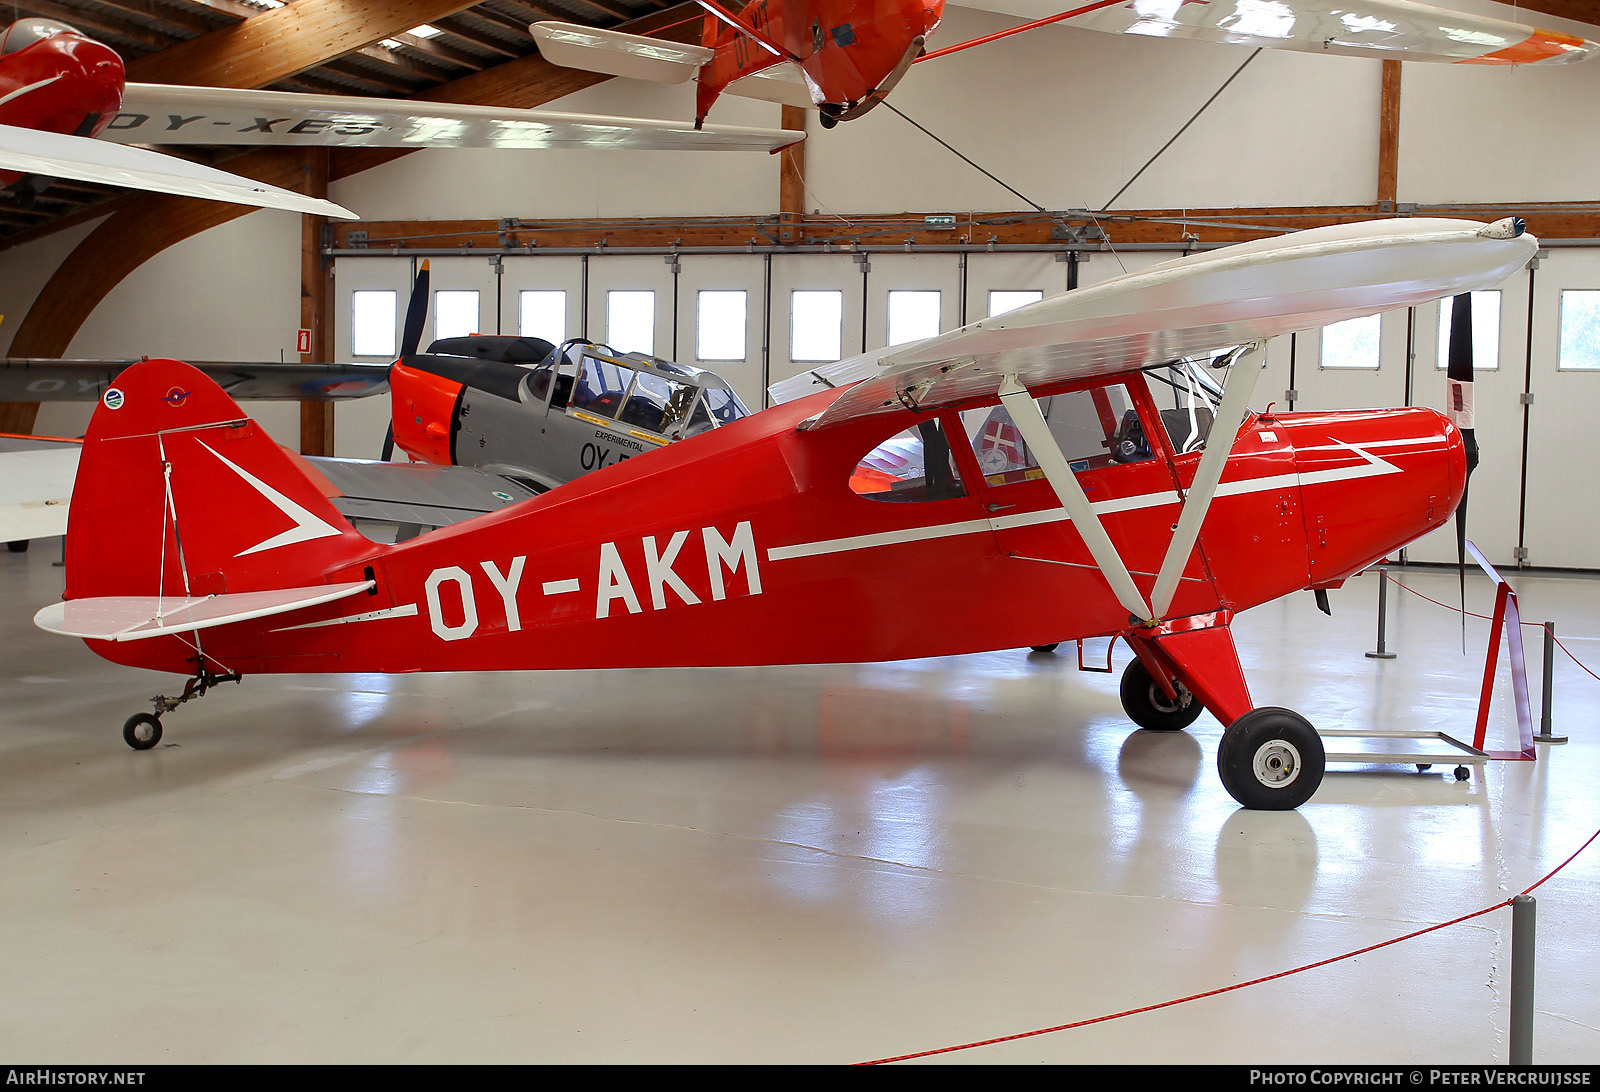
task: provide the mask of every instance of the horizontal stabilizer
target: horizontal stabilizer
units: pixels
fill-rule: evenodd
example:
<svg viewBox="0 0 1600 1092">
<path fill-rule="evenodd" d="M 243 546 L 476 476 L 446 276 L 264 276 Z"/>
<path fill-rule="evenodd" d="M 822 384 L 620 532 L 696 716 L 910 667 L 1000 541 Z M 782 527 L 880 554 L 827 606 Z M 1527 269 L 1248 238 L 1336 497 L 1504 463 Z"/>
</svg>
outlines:
<svg viewBox="0 0 1600 1092">
<path fill-rule="evenodd" d="M 330 498 L 335 508 L 348 519 L 372 519 L 434 528 L 448 526 L 538 495 L 536 491 L 517 481 L 472 467 L 382 462 L 312 457 L 306 460 L 325 477 L 338 494 Z"/>
<path fill-rule="evenodd" d="M 314 401 L 331 401 L 385 393 L 388 389 L 388 364 L 360 363 L 192 362 L 191 366 L 207 375 L 235 399 Z M 0 402 L 97 401 L 122 371 L 135 364 L 136 360 L 80 360 L 0 358 Z"/>
<path fill-rule="evenodd" d="M 126 147 L 107 141 L 0 124 L 0 168 L 53 178 L 65 178 L 225 202 L 354 220 L 357 216 L 340 205 L 141 148 Z"/>
<path fill-rule="evenodd" d="M 83 598 L 54 603 L 37 611 L 34 621 L 41 629 L 66 636 L 122 642 L 189 632 L 289 612 L 361 594 L 374 586 L 373 580 L 337 584 L 184 598 L 143 596 Z"/>
<path fill-rule="evenodd" d="M 69 441 L 0 437 L 0 541 L 8 542 L 63 535 L 66 530 L 70 498 L 81 452 L 81 444 Z"/>
<path fill-rule="evenodd" d="M 129 144 L 221 144 L 263 146 L 546 149 L 575 148 L 642 150 L 744 150 L 768 152 L 803 139 L 803 134 L 779 129 L 708 124 L 698 131 L 688 122 L 418 100 L 364 98 L 244 89 L 199 88 L 148 84 L 128 84 L 121 113 L 105 128 L 98 140 Z"/>
<path fill-rule="evenodd" d="M 561 67 L 668 84 L 687 82 L 715 53 L 710 47 L 686 44 L 555 21 L 543 21 L 529 25 L 529 29 L 544 59 Z"/>
<path fill-rule="evenodd" d="M 815 109 L 816 105 L 808 85 L 796 65 L 780 63 L 734 80 L 723 92 L 740 97 L 765 101 L 807 109 Z"/>
</svg>

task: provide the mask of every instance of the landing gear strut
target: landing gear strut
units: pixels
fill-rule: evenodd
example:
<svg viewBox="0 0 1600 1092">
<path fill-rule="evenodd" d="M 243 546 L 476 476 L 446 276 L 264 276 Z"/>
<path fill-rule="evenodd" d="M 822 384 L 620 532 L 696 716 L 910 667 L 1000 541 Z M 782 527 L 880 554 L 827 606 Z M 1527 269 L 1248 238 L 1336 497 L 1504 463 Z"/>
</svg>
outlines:
<svg viewBox="0 0 1600 1092">
<path fill-rule="evenodd" d="M 155 747 L 162 738 L 161 716 L 174 710 L 180 705 L 204 695 L 211 687 L 224 682 L 239 682 L 242 677 L 239 672 L 217 675 L 199 665 L 199 657 L 194 657 L 199 672 L 187 681 L 183 693 L 177 697 L 158 695 L 151 697 L 154 713 L 140 713 L 128 718 L 123 727 L 123 739 L 134 750 L 146 750 Z"/>
</svg>

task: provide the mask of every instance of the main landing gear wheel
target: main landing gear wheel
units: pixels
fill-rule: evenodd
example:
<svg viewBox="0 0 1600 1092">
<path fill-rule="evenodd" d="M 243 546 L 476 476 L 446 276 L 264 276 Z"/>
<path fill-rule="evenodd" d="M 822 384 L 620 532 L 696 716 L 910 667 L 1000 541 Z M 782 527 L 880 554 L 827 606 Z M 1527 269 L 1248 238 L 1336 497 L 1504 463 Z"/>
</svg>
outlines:
<svg viewBox="0 0 1600 1092">
<path fill-rule="evenodd" d="M 1264 706 L 1244 714 L 1225 730 L 1218 752 L 1218 770 L 1225 789 L 1245 808 L 1256 810 L 1293 810 L 1309 799 L 1320 784 L 1325 770 L 1325 752 L 1319 736 L 1306 719 L 1287 709 Z"/>
<path fill-rule="evenodd" d="M 1175 731 L 1184 729 L 1194 722 L 1203 710 L 1203 706 L 1183 684 L 1174 680 L 1177 691 L 1177 699 L 1170 698 L 1142 662 L 1137 658 L 1130 662 L 1123 674 L 1120 686 L 1120 695 L 1123 706 L 1130 719 L 1143 728 L 1160 731 Z"/>
<path fill-rule="evenodd" d="M 123 727 L 123 738 L 130 747 L 136 750 L 145 750 L 153 748 L 160 742 L 162 735 L 162 726 L 158 717 L 149 713 L 139 713 L 128 718 Z"/>
</svg>

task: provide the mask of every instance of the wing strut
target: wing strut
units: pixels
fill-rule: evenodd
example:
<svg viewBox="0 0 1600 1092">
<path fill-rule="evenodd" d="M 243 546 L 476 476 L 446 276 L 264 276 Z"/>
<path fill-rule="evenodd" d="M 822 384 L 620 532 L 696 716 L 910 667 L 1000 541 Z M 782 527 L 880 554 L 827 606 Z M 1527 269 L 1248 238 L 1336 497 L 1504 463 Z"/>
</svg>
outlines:
<svg viewBox="0 0 1600 1092">
<path fill-rule="evenodd" d="M 999 389 L 999 397 L 1054 490 L 1121 605 L 1142 623 L 1155 617 L 1109 537 L 1055 440 L 1034 399 L 1015 374 L 1007 374 Z"/>
<path fill-rule="evenodd" d="M 1170 606 L 1206 514 L 1213 499 L 1227 459 L 1236 441 L 1238 428 L 1264 362 L 1265 341 L 1255 341 L 1235 352 L 1229 373 L 1224 381 L 1223 398 L 1214 418 L 1209 437 L 1183 504 L 1177 525 L 1157 577 L 1152 594 L 1153 619 L 1162 619 Z"/>
</svg>

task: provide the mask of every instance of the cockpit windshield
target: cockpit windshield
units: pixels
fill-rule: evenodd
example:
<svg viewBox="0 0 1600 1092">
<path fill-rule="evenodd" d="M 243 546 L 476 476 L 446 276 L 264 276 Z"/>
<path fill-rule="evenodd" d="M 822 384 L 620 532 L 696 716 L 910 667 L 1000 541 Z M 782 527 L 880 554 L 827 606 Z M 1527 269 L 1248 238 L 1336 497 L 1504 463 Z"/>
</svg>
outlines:
<svg viewBox="0 0 1600 1092">
<path fill-rule="evenodd" d="M 750 415 L 750 411 L 726 382 L 712 372 L 638 353 L 619 354 L 606 346 L 578 340 L 568 342 L 533 370 L 523 385 L 523 402 L 550 400 L 551 409 L 570 408 L 614 420 L 620 424 L 673 438 L 687 437 Z"/>
<path fill-rule="evenodd" d="M 39 41 L 63 33 L 81 34 L 76 28 L 53 19 L 33 17 L 18 20 L 0 33 L 0 57 L 18 52 Z"/>
</svg>

